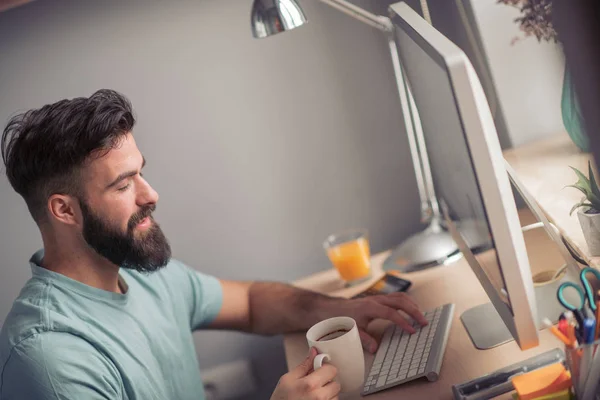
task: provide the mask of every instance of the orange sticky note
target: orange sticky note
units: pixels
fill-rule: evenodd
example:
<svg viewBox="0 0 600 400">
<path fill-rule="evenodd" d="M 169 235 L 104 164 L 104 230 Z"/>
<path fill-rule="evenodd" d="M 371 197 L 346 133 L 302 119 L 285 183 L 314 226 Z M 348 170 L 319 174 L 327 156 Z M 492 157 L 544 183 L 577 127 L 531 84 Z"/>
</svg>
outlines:
<svg viewBox="0 0 600 400">
<path fill-rule="evenodd" d="M 546 367 L 512 378 L 513 385 L 519 396 L 520 400 L 532 400 L 546 395 L 564 390 L 571 386 L 571 378 L 570 374 L 560 362 Z"/>
</svg>

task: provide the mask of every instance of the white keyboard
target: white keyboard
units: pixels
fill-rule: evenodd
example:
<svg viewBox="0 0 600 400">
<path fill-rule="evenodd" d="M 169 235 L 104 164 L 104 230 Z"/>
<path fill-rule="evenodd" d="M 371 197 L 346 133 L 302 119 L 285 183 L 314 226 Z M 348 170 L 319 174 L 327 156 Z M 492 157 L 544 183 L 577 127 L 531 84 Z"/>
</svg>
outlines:
<svg viewBox="0 0 600 400">
<path fill-rule="evenodd" d="M 364 395 L 371 394 L 425 376 L 430 382 L 438 379 L 443 357 L 454 312 L 454 304 L 447 304 L 423 314 L 430 324 L 421 328 L 416 321 L 412 325 L 418 331 L 411 335 L 395 325 L 390 325 L 385 331 L 369 374 L 366 380 L 362 393 Z"/>
</svg>

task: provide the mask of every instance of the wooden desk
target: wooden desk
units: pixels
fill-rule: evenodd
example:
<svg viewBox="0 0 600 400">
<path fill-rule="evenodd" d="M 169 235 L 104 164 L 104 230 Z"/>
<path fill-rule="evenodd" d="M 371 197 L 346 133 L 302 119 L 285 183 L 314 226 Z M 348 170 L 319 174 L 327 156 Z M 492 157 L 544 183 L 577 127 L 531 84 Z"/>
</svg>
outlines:
<svg viewBox="0 0 600 400">
<path fill-rule="evenodd" d="M 451 385 L 472 379 L 556 347 L 561 347 L 561 343 L 547 331 L 540 332 L 540 346 L 527 351 L 521 351 L 514 341 L 490 350 L 481 351 L 474 347 L 459 318 L 466 309 L 489 301 L 483 289 L 465 260 L 462 259 L 448 266 L 412 273 L 408 277 L 413 283 L 410 293 L 424 311 L 450 302 L 455 304 L 455 313 L 438 381 L 431 383 L 425 380 L 414 381 L 364 398 L 375 400 L 396 399 L 452 399 Z M 331 269 L 296 282 L 297 286 L 338 296 L 348 297 L 368 286 L 370 282 L 353 289 L 343 289 L 335 270 Z M 284 344 L 288 368 L 293 368 L 305 358 L 308 350 L 304 333 L 297 333 L 284 336 Z M 388 254 L 383 253 L 373 257 L 372 265 L 375 272 L 372 282 L 382 275 L 381 266 Z M 369 329 L 380 336 L 386 325 L 384 321 L 375 321 Z M 365 353 L 366 371 L 370 369 L 374 356 Z M 342 399 L 361 399 L 360 392 L 345 394 Z M 499 398 L 511 398 L 507 395 Z"/>
<path fill-rule="evenodd" d="M 504 157 L 515 171 L 528 192 L 535 198 L 548 219 L 555 224 L 563 236 L 591 267 L 600 268 L 600 257 L 591 257 L 580 226 L 576 213 L 569 215 L 570 208 L 579 201 L 583 195 L 575 189 L 564 187 L 577 182 L 577 176 L 568 166 L 576 167 L 587 175 L 588 167 L 588 162 L 591 158 L 589 153 L 583 153 L 574 145 L 566 133 L 562 133 L 546 139 L 527 144 L 504 152 Z"/>
</svg>

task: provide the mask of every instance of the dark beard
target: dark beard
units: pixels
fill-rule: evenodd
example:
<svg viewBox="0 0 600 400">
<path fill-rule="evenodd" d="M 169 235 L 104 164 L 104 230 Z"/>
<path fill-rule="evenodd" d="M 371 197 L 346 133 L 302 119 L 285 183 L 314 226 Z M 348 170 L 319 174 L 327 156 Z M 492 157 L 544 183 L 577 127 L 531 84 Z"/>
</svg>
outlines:
<svg viewBox="0 0 600 400">
<path fill-rule="evenodd" d="M 159 225 L 155 222 L 151 215 L 155 209 L 156 205 L 146 206 L 132 216 L 128 222 L 127 231 L 124 233 L 112 227 L 99 217 L 95 215 L 84 201 L 79 199 L 83 217 L 83 236 L 88 245 L 99 254 L 114 264 L 123 268 L 131 269 L 141 272 L 153 272 L 167 265 L 171 257 L 171 248 Z M 151 217 L 152 225 L 136 239 L 134 234 L 136 225 L 146 217 Z"/>
</svg>

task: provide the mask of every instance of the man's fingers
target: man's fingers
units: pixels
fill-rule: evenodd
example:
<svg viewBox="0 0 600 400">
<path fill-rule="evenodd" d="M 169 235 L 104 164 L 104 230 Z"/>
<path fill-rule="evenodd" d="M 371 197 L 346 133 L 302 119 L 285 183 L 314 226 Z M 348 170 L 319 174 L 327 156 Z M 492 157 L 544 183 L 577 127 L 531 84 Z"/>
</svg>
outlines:
<svg viewBox="0 0 600 400">
<path fill-rule="evenodd" d="M 336 377 L 337 373 L 337 368 L 330 364 L 323 364 L 323 366 L 308 375 L 303 379 L 306 386 L 307 391 L 310 392 L 314 391 L 324 386 L 330 382 Z"/>
<path fill-rule="evenodd" d="M 375 303 L 374 307 L 370 307 L 375 317 L 385 319 L 391 321 L 402 328 L 404 330 L 412 334 L 416 332 L 411 323 L 398 313 L 396 309 L 388 306 L 383 305 L 379 303 Z"/>
<path fill-rule="evenodd" d="M 403 292 L 396 292 L 386 295 L 386 296 L 391 298 L 395 298 L 402 299 L 416 308 L 419 308 L 418 305 L 411 296 Z"/>
<path fill-rule="evenodd" d="M 362 329 L 359 329 L 359 334 L 363 348 L 370 353 L 373 354 L 375 353 L 378 347 L 378 344 L 376 340 L 370 335 Z"/>
<path fill-rule="evenodd" d="M 313 366 L 314 359 L 317 355 L 317 351 L 313 346 L 309 351 L 308 356 L 295 368 L 290 371 L 289 374 L 293 379 L 299 379 L 306 376 L 312 370 Z"/>
<path fill-rule="evenodd" d="M 315 398 L 321 399 L 334 400 L 338 400 L 338 396 L 340 392 L 341 388 L 338 382 L 331 382 L 314 392 Z"/>
<path fill-rule="evenodd" d="M 408 296 L 403 296 L 405 297 L 386 295 L 388 296 L 380 296 L 376 299 L 379 303 L 397 310 L 401 310 L 405 312 L 412 318 L 418 322 L 422 325 L 427 325 L 428 323 L 424 316 L 418 307 L 412 301 L 408 301 Z"/>
</svg>

